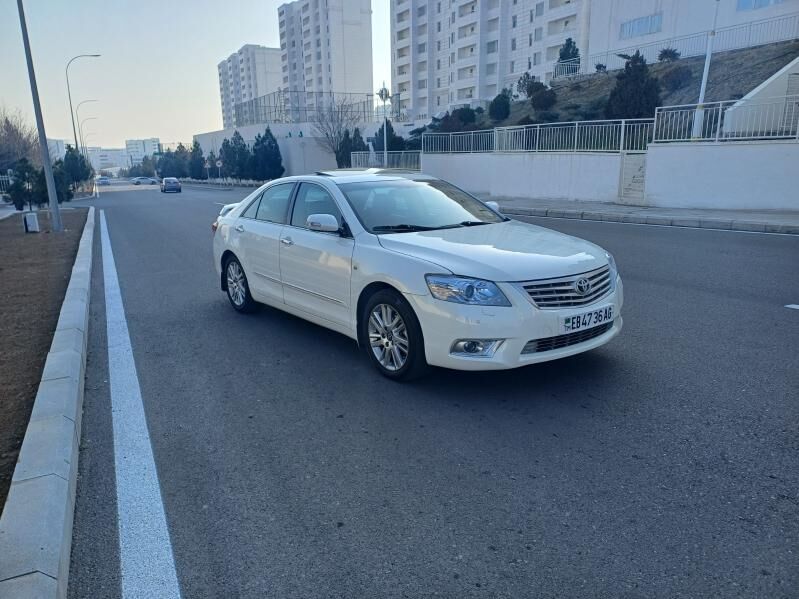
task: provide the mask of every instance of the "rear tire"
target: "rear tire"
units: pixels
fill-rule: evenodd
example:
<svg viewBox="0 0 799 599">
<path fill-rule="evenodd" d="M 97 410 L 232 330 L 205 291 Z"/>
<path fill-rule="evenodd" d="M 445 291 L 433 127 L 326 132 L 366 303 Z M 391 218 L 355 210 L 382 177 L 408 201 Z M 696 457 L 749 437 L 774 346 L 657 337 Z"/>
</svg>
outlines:
<svg viewBox="0 0 799 599">
<path fill-rule="evenodd" d="M 250 293 L 248 282 L 242 266 L 236 257 L 231 256 L 224 262 L 224 269 L 226 284 L 227 296 L 233 308 L 239 312 L 246 313 L 250 313 L 256 310 L 258 305 L 252 297 Z"/>
<path fill-rule="evenodd" d="M 360 316 L 359 341 L 371 362 L 383 376 L 396 381 L 410 381 L 422 376 L 430 369 L 425 359 L 423 334 L 417 318 L 410 304 L 397 291 L 385 289 L 377 292 L 369 298 Z"/>
</svg>

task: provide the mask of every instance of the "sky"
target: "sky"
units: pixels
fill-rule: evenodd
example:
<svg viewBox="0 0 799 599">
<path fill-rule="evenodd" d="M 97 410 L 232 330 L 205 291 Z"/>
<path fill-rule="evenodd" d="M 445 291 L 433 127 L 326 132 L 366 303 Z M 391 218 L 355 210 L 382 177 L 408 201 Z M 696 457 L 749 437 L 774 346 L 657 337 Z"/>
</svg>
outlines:
<svg viewBox="0 0 799 599">
<path fill-rule="evenodd" d="M 279 48 L 277 9 L 283 0 L 24 0 L 25 11 L 47 137 L 66 140 L 73 138 L 64 70 L 69 58 L 79 54 L 102 54 L 100 58 L 79 59 L 72 63 L 70 73 L 73 107 L 86 98 L 99 100 L 80 107 L 80 120 L 88 119 L 83 128 L 87 146 L 124 147 L 125 139 L 159 137 L 162 142 L 190 142 L 194 134 L 223 128 L 216 65 L 247 42 Z M 16 0 L 0 0 L 0 55 L 3 61 L 0 76 L 0 105 L 11 111 L 19 109 L 35 125 Z M 374 86 L 377 90 L 384 80 L 390 85 L 390 33 L 389 0 L 372 0 Z"/>
</svg>

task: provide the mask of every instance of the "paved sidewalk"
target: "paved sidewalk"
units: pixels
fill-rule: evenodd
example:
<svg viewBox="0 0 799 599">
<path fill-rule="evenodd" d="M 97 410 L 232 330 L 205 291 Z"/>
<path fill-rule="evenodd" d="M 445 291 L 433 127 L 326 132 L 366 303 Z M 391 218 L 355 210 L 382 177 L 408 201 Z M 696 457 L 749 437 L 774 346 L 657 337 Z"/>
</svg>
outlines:
<svg viewBox="0 0 799 599">
<path fill-rule="evenodd" d="M 509 215 L 541 216 L 617 222 L 705 228 L 714 229 L 792 234 L 799 234 L 799 202 L 795 211 L 757 210 L 715 210 L 647 207 L 574 200 L 548 200 L 524 198 L 509 198 L 481 196 L 482 200 L 490 200 L 498 202 L 503 212 Z"/>
</svg>

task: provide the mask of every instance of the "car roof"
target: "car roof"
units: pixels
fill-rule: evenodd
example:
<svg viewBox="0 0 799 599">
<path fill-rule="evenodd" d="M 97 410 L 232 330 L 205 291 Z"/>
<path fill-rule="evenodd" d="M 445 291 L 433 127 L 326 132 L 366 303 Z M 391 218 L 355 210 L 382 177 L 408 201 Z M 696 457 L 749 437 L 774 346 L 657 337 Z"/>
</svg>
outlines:
<svg viewBox="0 0 799 599">
<path fill-rule="evenodd" d="M 435 177 L 415 171 L 396 169 L 364 168 L 352 168 L 348 169 L 338 169 L 318 171 L 313 175 L 296 176 L 284 178 L 280 181 L 307 181 L 311 180 L 328 181 L 338 184 L 361 182 L 397 180 L 401 179 L 427 181 L 436 179 Z"/>
</svg>

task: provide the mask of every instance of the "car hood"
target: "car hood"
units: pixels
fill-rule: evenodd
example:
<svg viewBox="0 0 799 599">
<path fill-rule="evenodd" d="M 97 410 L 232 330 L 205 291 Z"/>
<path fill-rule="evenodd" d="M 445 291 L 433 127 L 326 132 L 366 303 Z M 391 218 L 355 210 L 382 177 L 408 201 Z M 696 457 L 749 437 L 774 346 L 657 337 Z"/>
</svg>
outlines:
<svg viewBox="0 0 799 599">
<path fill-rule="evenodd" d="M 541 227 L 518 221 L 512 220 L 494 224 L 417 232 L 383 234 L 378 236 L 380 244 L 386 249 L 432 262 L 455 274 L 495 281 L 522 281 L 565 276 L 585 272 L 605 265 L 608 261 L 602 248 L 584 240 Z"/>
</svg>

